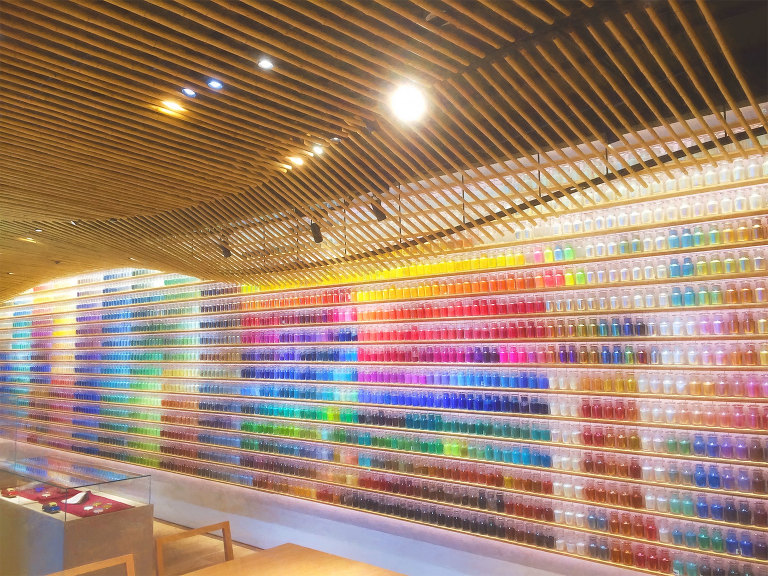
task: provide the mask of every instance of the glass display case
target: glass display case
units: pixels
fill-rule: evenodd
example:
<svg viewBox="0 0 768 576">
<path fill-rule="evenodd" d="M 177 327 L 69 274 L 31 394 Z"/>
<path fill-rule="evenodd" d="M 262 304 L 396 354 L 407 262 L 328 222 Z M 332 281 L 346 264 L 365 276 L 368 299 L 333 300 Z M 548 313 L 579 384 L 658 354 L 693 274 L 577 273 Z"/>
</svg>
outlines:
<svg viewBox="0 0 768 576">
<path fill-rule="evenodd" d="M 0 441 L 0 569 L 0 576 L 40 576 L 123 554 L 132 554 L 139 574 L 154 574 L 152 529 L 153 515 L 150 490 L 151 477 L 147 474 L 133 474 L 103 466 L 99 462 L 25 443 L 17 443 L 7 439 Z"/>
<path fill-rule="evenodd" d="M 132 288 L 110 271 L 75 288 L 52 286 L 22 295 L 0 308 L 0 428 L 23 442 L 190 475 L 338 506 L 656 574 L 762 574 L 768 567 L 768 302 L 768 176 L 739 183 L 692 180 L 697 187 L 643 190 L 618 203 L 557 216 L 507 243 L 415 258 L 363 275 L 351 272 L 303 286 L 236 286 L 140 271 L 152 285 Z"/>
<path fill-rule="evenodd" d="M 0 498 L 17 505 L 30 507 L 66 521 L 106 514 L 149 504 L 151 496 L 151 478 L 148 474 L 140 475 L 130 474 L 109 468 L 68 460 L 64 458 L 39 455 L 10 460 L 0 460 Z"/>
</svg>

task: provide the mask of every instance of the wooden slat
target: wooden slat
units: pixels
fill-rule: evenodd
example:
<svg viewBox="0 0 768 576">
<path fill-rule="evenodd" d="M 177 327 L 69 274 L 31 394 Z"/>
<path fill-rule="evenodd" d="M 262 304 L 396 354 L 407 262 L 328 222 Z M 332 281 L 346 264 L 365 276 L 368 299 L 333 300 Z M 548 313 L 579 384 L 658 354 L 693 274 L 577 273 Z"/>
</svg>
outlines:
<svg viewBox="0 0 768 576">
<path fill-rule="evenodd" d="M 270 1 L 114 0 L 69 3 L 58 0 L 6 0 L 0 4 L 0 108 L 0 300 L 51 277 L 116 266 L 140 266 L 217 280 L 270 285 L 324 282 L 334 273 L 362 276 L 424 256 L 512 237 L 519 228 L 534 226 L 553 215 L 619 200 L 635 179 L 656 183 L 703 161 L 735 160 L 764 150 L 766 55 L 764 38 L 742 38 L 738 24 L 766 16 L 762 3 L 734 0 L 727 7 L 703 1 L 646 4 L 558 0 L 372 0 L 368 2 L 311 0 Z M 424 88 L 429 104 L 426 118 L 412 126 L 396 121 L 388 107 L 391 90 L 407 81 Z M 167 116 L 157 108 L 170 98 L 187 110 Z M 325 242 L 314 243 L 308 222 L 319 225 Z M 274 70 L 261 70 L 256 64 L 262 55 L 273 59 Z M 377 222 L 370 203 L 380 204 L 388 218 Z M 214 76 L 225 84 L 219 92 L 205 85 Z M 180 95 L 184 86 L 197 90 L 196 99 Z M 221 256 L 224 243 L 233 251 L 229 259 Z M 290 156 L 304 159 L 304 166 L 293 165 Z"/>
</svg>

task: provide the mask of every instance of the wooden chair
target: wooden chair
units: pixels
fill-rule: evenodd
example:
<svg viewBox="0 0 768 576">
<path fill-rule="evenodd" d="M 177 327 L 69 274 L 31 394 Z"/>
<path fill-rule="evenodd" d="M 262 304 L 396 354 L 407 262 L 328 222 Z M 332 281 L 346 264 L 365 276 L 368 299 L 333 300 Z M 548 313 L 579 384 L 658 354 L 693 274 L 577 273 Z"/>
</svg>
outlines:
<svg viewBox="0 0 768 576">
<path fill-rule="evenodd" d="M 155 539 L 156 549 L 157 576 L 166 576 L 164 561 L 163 547 L 170 543 L 221 529 L 223 538 L 225 561 L 230 561 L 234 559 L 233 545 L 231 536 L 230 525 L 228 521 L 223 522 L 167 536 L 162 536 Z"/>
<path fill-rule="evenodd" d="M 136 576 L 133 554 L 129 554 L 105 560 L 95 562 L 51 574 L 48 576 L 80 576 L 103 569 L 113 567 L 124 565 L 126 570 L 126 576 Z"/>
</svg>

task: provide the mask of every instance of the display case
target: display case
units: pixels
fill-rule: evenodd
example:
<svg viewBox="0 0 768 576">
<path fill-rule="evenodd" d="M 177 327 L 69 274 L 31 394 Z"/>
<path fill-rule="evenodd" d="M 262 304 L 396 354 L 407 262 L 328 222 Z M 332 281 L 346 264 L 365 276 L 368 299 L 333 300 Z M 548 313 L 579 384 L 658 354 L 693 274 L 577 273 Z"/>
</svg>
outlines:
<svg viewBox="0 0 768 576">
<path fill-rule="evenodd" d="M 78 459 L 51 456 L 49 451 L 34 447 L 3 442 L 0 447 L 4 453 L 0 467 L 0 576 L 42 576 L 58 571 L 122 554 L 132 554 L 142 574 L 153 574 L 152 536 L 153 508 L 150 502 L 150 476 L 145 474 L 131 474 Z M 104 569 L 98 576 L 111 576 L 120 572 L 116 569 Z"/>
<path fill-rule="evenodd" d="M 130 474 L 109 468 L 44 455 L 21 457 L 0 460 L 0 497 L 10 503 L 39 510 L 64 522 L 106 514 L 148 505 L 151 498 L 151 477 L 147 474 L 140 475 Z"/>
<path fill-rule="evenodd" d="M 315 286 L 236 286 L 153 274 L 154 288 L 112 290 L 115 279 L 90 279 L 88 293 L 73 296 L 55 287 L 22 295 L 0 310 L 0 418 L 22 441 L 368 512 L 655 574 L 763 574 L 768 566 L 768 277 L 768 174 L 739 182 L 706 180 L 706 171 L 682 184 L 641 191 L 616 204 L 558 215 L 504 243 L 412 258 L 363 277 L 354 273 L 323 279 Z"/>
</svg>

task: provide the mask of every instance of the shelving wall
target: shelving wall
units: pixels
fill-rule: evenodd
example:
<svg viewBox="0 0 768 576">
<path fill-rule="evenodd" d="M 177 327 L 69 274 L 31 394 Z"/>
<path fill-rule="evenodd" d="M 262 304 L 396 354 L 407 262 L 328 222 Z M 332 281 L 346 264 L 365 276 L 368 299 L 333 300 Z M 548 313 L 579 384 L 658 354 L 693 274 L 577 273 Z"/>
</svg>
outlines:
<svg viewBox="0 0 768 576">
<path fill-rule="evenodd" d="M 53 283 L 21 295 L 0 309 L 0 424 L 7 439 L 151 467 L 402 519 L 655 574 L 763 574 L 768 568 L 768 307 L 768 177 L 733 184 L 725 182 L 669 194 L 639 196 L 609 207 L 559 216 L 516 242 L 430 257 L 353 282 L 269 290 L 209 282 L 146 270 L 117 270 Z"/>
</svg>

